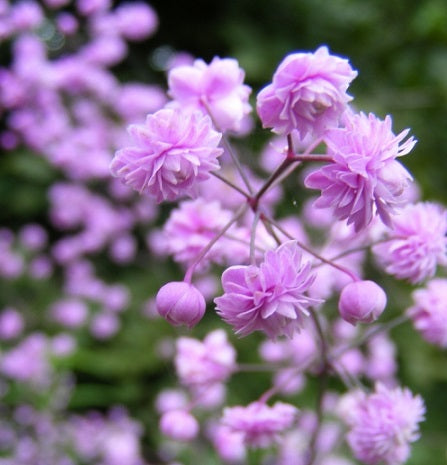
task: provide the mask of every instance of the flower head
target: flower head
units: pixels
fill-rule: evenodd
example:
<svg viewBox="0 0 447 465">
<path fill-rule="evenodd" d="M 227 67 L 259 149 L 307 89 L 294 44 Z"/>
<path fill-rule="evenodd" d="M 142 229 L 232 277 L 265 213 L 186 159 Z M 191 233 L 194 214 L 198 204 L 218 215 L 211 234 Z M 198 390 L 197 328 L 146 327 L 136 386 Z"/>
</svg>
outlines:
<svg viewBox="0 0 447 465">
<path fill-rule="evenodd" d="M 379 382 L 374 393 L 367 395 L 359 395 L 353 400 L 353 404 L 345 419 L 350 429 L 347 438 L 349 444 L 356 458 L 368 465 L 375 465 L 381 463 L 388 465 L 398 465 L 406 461 L 410 452 L 409 443 L 416 441 L 419 437 L 418 425 L 424 418 L 425 408 L 421 396 L 413 396 L 409 390 L 399 388 L 389 389 Z"/>
<path fill-rule="evenodd" d="M 389 241 L 376 245 L 373 250 L 378 260 L 385 268 L 387 272 L 399 279 L 408 279 L 412 284 L 421 282 L 425 279 L 434 276 L 438 264 L 447 266 L 447 213 L 445 209 L 435 203 L 421 202 L 416 204 L 407 206 L 397 215 L 393 219 L 393 229 L 388 232 Z"/>
<path fill-rule="evenodd" d="M 248 86 L 243 84 L 244 78 L 244 72 L 239 66 L 235 59 L 215 57 L 208 65 L 202 60 L 195 60 L 193 65 L 184 65 L 173 68 L 170 72 L 168 78 L 170 96 L 175 100 L 174 104 L 179 104 L 183 106 L 200 110 L 205 114 L 210 114 L 220 130 L 224 131 L 228 129 L 238 131 L 241 127 L 242 120 L 251 110 L 248 100 L 251 90 Z"/>
<path fill-rule="evenodd" d="M 242 434 L 246 445 L 254 447 L 269 447 L 274 441 L 278 439 L 278 435 L 292 426 L 298 411 L 295 407 L 289 404 L 278 402 L 271 407 L 261 402 L 257 401 L 252 403 L 245 407 L 239 406 L 229 408 L 225 408 L 221 423 L 225 426 L 232 432 Z"/>
<path fill-rule="evenodd" d="M 354 325 L 359 322 L 365 323 L 369 323 L 376 320 L 381 314 L 385 308 L 387 300 L 386 295 L 382 288 L 372 281 L 368 280 L 356 281 L 350 283 L 344 287 L 341 293 L 339 303 L 339 312 L 343 319 Z"/>
<path fill-rule="evenodd" d="M 273 77 L 273 81 L 258 94 L 257 101 L 257 111 L 264 127 L 272 128 L 277 134 L 287 134 L 296 129 L 302 138 L 307 134 L 319 136 L 329 127 L 336 127 L 340 116 L 346 108 L 347 103 L 352 99 L 346 92 L 350 82 L 356 77 L 357 72 L 353 70 L 347 60 L 330 54 L 327 47 L 320 47 L 313 53 L 296 53 L 288 55 L 280 64 Z"/>
<path fill-rule="evenodd" d="M 306 177 L 305 186 L 322 191 L 321 197 L 313 204 L 318 207 L 332 207 L 336 218 L 343 220 L 347 219 L 349 224 L 353 223 L 357 232 L 371 223 L 373 216 L 377 213 L 385 224 L 391 225 L 391 215 L 396 207 L 400 206 L 406 202 L 406 191 L 412 178 L 408 171 L 395 158 L 407 154 L 412 149 L 416 142 L 412 137 L 403 142 L 409 130 L 405 130 L 396 136 L 391 129 L 392 120 L 388 115 L 383 121 L 372 115 L 346 113 L 344 117 L 344 127 L 328 130 L 325 139 L 328 149 L 328 154 L 334 159 L 331 163 L 316 170 Z"/>
<path fill-rule="evenodd" d="M 236 353 L 234 349 L 229 343 L 224 330 L 215 330 L 207 335 L 203 342 L 187 337 L 182 337 L 177 340 L 177 353 L 175 359 L 176 371 L 182 383 L 188 386 L 207 386 L 227 380 L 235 368 Z"/>
<path fill-rule="evenodd" d="M 164 285 L 158 292 L 156 298 L 156 304 L 159 314 L 165 318 L 170 323 L 175 326 L 184 324 L 190 328 L 197 324 L 205 314 L 206 304 L 204 297 L 196 287 L 189 283 L 183 282 L 170 282 Z"/>
<path fill-rule="evenodd" d="M 415 327 L 421 334 L 424 339 L 443 348 L 447 348 L 447 279 L 443 278 L 437 278 L 428 282 L 426 287 L 413 292 L 414 305 L 408 309 L 407 313 L 411 318 Z"/>
<path fill-rule="evenodd" d="M 165 108 L 147 117 L 145 124 L 139 125 L 132 125 L 128 128 L 130 134 L 136 142 L 136 146 L 124 148 L 117 152 L 111 164 L 111 171 L 114 176 L 122 178 L 123 182 L 141 193 L 146 192 L 155 197 L 158 202 L 165 200 L 174 200 L 185 195 L 194 196 L 196 187 L 196 183 L 208 179 L 210 172 L 220 167 L 216 158 L 222 154 L 222 149 L 217 147 L 220 141 L 221 134 L 213 130 L 210 118 L 199 113 Z"/>
<path fill-rule="evenodd" d="M 263 261 L 259 267 L 254 265 L 246 266 L 232 266 L 225 271 L 222 276 L 222 283 L 224 295 L 215 299 L 217 311 L 227 323 L 233 326 L 237 334 L 246 335 L 257 330 L 262 330 L 271 338 L 285 334 L 290 337 L 303 326 L 303 316 L 309 315 L 308 308 L 319 301 L 304 295 L 314 278 L 310 271 L 310 262 L 302 263 L 301 254 L 295 241 L 289 241 L 273 251 L 267 251 Z"/>
</svg>

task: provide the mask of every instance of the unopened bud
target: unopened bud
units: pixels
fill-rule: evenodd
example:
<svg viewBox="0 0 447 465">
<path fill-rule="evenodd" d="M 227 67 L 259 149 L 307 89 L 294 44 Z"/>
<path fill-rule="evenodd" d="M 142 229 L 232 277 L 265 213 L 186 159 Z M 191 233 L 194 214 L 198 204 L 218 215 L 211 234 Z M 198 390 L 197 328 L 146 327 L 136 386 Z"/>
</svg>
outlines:
<svg viewBox="0 0 447 465">
<path fill-rule="evenodd" d="M 341 293 L 338 306 L 341 317 L 346 321 L 354 325 L 358 323 L 370 323 L 376 320 L 381 314 L 386 307 L 387 299 L 386 295 L 383 289 L 374 282 L 369 280 L 352 282 L 344 287 Z"/>
<path fill-rule="evenodd" d="M 204 297 L 196 287 L 189 283 L 183 282 L 169 282 L 160 289 L 156 297 L 156 304 L 159 314 L 174 326 L 185 325 L 190 328 L 196 325 L 202 318 L 205 312 L 206 304 Z"/>
</svg>

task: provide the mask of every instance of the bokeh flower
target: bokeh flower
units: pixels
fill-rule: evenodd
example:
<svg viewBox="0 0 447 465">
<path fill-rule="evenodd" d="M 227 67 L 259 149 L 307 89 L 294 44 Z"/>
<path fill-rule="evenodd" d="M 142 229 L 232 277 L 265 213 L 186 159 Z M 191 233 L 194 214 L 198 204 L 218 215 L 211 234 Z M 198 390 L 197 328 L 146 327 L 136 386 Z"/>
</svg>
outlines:
<svg viewBox="0 0 447 465">
<path fill-rule="evenodd" d="M 420 332 L 423 338 L 427 341 L 443 348 L 447 348 L 447 279 L 443 278 L 436 278 L 428 282 L 425 288 L 415 290 L 412 295 L 415 304 L 409 308 L 407 312 L 413 322 L 415 329 Z"/>
<path fill-rule="evenodd" d="M 345 419 L 350 429 L 347 436 L 347 440 L 356 458 L 368 465 L 375 465 L 381 463 L 388 465 L 398 465 L 406 461 L 410 453 L 410 443 L 415 441 L 419 438 L 418 425 L 424 418 L 425 408 L 422 398 L 418 395 L 414 396 L 407 388 L 399 388 L 389 389 L 385 385 L 378 383 L 374 392 L 368 395 L 360 393 L 353 399 L 350 411 L 345 415 Z"/>
<path fill-rule="evenodd" d="M 439 205 L 431 202 L 421 202 L 405 207 L 398 216 L 393 217 L 393 229 L 388 231 L 387 236 L 390 240 L 376 245 L 373 250 L 379 263 L 385 268 L 386 272 L 400 279 L 406 279 L 414 284 L 434 276 L 438 264 L 443 266 L 447 265 L 447 211 Z"/>
</svg>

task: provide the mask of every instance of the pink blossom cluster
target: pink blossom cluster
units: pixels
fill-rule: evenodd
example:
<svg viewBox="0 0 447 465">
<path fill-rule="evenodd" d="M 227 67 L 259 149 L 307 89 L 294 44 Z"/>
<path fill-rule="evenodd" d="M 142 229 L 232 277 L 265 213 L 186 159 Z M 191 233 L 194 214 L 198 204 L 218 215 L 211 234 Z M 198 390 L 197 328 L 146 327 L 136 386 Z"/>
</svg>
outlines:
<svg viewBox="0 0 447 465">
<path fill-rule="evenodd" d="M 5 404 L 7 422 L 0 419 L 0 447 L 6 444 L 6 463 L 73 465 L 145 465 L 149 460 L 174 465 L 188 456 L 187 447 L 203 453 L 205 440 L 225 463 L 244 463 L 254 447 L 263 461 L 276 465 L 351 465 L 338 445 L 345 439 L 354 458 L 368 464 L 398 465 L 410 457 L 410 444 L 419 438 L 418 425 L 424 418 L 423 398 L 397 386 L 398 359 L 390 330 L 409 319 L 425 340 L 440 347 L 447 347 L 446 280 L 436 274 L 446 263 L 447 211 L 435 202 L 418 202 L 412 176 L 398 159 L 411 152 L 416 142 L 407 129 L 394 134 L 391 119 L 354 111 L 348 89 L 357 74 L 347 59 L 332 54 L 327 47 L 286 55 L 274 73 L 271 82 L 258 93 L 255 106 L 262 126 L 278 134 L 263 151 L 261 165 L 268 175 L 262 178 L 250 149 L 238 151 L 230 138 L 248 133 L 253 125 L 245 74 L 236 59 L 215 57 L 209 63 L 181 54 L 172 56 L 166 65 L 168 88 L 136 82 L 120 83 L 111 70 L 129 54 L 128 42 L 148 40 L 158 26 L 157 14 L 144 1 L 114 4 L 109 0 L 57 0 L 10 2 L 0 0 L 0 38 L 11 42 L 11 65 L 0 69 L 1 145 L 12 158 L 23 148 L 44 160 L 48 214 L 43 226 L 33 219 L 17 227 L 0 228 L 0 277 L 11 290 L 11 301 L 0 302 L 0 397 L 29 391 L 32 399 L 18 406 Z M 89 389 L 76 391 L 77 362 L 80 375 L 104 385 L 108 369 L 127 378 L 161 379 L 172 364 L 180 386 L 162 390 L 154 402 L 160 426 L 155 434 L 120 407 L 74 415 L 69 412 L 71 394 L 74 404 L 89 398 Z M 405 314 L 397 316 L 392 284 L 382 279 L 384 274 L 427 286 L 413 291 L 413 303 Z M 144 343 L 127 367 L 119 357 L 143 334 Z M 315 411 L 309 409 L 300 393 L 318 386 Z M 136 311 L 141 293 L 149 309 L 150 321 Z M 156 420 L 147 404 L 147 411 L 135 413 L 149 426 Z M 50 301 L 26 301 L 44 287 Z M 146 434 L 160 445 L 146 457 Z M 37 32 L 45 24 L 51 25 L 52 36 L 45 40 Z M 107 392 L 123 400 L 133 388 Z M 302 194 L 305 188 L 321 191 L 315 199 Z M 26 403 L 46 403 L 39 411 Z M 264 372 L 258 379 L 249 375 L 256 371 Z M 74 51 L 65 54 L 64 42 Z M 227 335 L 224 326 L 240 339 Z M 51 336 L 40 330 L 49 327 Z"/>
</svg>

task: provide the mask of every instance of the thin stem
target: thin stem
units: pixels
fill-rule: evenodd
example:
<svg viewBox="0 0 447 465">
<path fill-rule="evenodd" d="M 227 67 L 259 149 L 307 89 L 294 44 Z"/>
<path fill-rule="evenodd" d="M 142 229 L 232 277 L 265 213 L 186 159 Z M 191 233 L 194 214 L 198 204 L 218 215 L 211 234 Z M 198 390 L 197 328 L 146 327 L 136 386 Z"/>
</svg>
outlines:
<svg viewBox="0 0 447 465">
<path fill-rule="evenodd" d="M 262 216 L 288 238 L 296 241 L 297 245 L 304 250 L 322 262 L 346 274 L 354 281 L 358 281 L 359 278 L 351 271 L 343 266 L 336 263 L 331 260 L 329 260 L 320 255 L 315 252 L 310 248 L 300 241 L 291 235 L 284 229 L 274 220 L 264 215 Z M 314 266 L 319 266 L 318 264 Z"/>
<path fill-rule="evenodd" d="M 196 258 L 192 264 L 187 268 L 184 278 L 184 282 L 191 283 L 193 274 L 195 269 L 200 262 L 210 250 L 214 245 L 226 232 L 229 228 L 244 215 L 248 208 L 248 204 L 244 203 L 238 210 L 233 217 L 222 229 L 201 251 Z"/>
<path fill-rule="evenodd" d="M 259 210 L 257 210 L 254 217 L 252 224 L 252 227 L 250 237 L 250 263 L 255 266 L 256 262 L 255 250 L 256 246 L 256 232 L 261 213 Z"/>
<path fill-rule="evenodd" d="M 209 173 L 226 184 L 235 190 L 248 199 L 250 198 L 250 195 L 226 178 L 218 173 L 219 172 L 214 172 Z"/>
<path fill-rule="evenodd" d="M 334 361 L 346 352 L 350 350 L 361 346 L 371 338 L 376 335 L 382 332 L 389 331 L 394 328 L 404 323 L 409 320 L 409 315 L 401 315 L 386 323 L 375 325 L 364 332 L 364 334 L 354 341 L 346 345 L 335 350 L 330 354 L 329 359 L 331 362 Z"/>
<path fill-rule="evenodd" d="M 296 155 L 292 155 L 294 156 L 289 158 L 289 159 L 296 162 L 333 162 L 333 158 L 330 156 L 317 154 L 307 155 L 303 154 L 300 154 Z"/>
<path fill-rule="evenodd" d="M 322 426 L 324 413 L 323 410 L 323 404 L 324 396 L 326 392 L 328 383 L 328 373 L 330 365 L 328 358 L 328 347 L 324 331 L 318 316 L 314 309 L 310 309 L 310 314 L 313 321 L 320 340 L 321 356 L 322 364 L 320 370 L 319 384 L 318 389 L 316 406 L 317 424 L 309 442 L 309 454 L 307 462 L 307 465 L 311 465 L 314 463 L 316 456 L 316 446 L 319 434 Z"/>
<path fill-rule="evenodd" d="M 271 364 L 257 364 L 241 363 L 237 365 L 237 371 L 242 372 L 266 372 L 277 371 L 278 369 L 285 368 L 280 366 Z"/>
<path fill-rule="evenodd" d="M 253 190 L 249 181 L 240 163 L 239 159 L 233 149 L 227 137 L 224 132 L 217 123 L 209 106 L 205 98 L 199 99 L 205 108 L 213 123 L 213 124 L 218 131 L 222 133 L 222 137 L 221 141 L 223 146 L 227 152 L 230 156 L 238 172 L 248 191 L 252 196 Z"/>
</svg>

